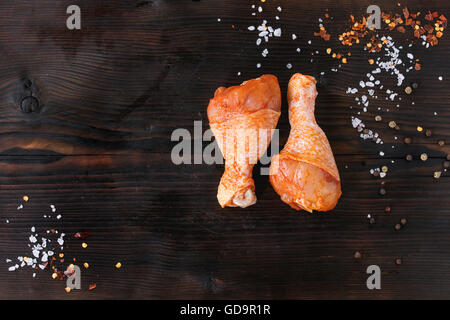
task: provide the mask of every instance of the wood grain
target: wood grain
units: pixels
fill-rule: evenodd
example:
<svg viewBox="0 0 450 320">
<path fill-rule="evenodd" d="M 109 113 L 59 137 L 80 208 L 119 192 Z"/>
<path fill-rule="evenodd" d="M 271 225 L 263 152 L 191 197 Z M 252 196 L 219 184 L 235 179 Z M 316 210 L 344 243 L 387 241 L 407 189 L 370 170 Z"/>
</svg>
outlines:
<svg viewBox="0 0 450 320">
<path fill-rule="evenodd" d="M 341 22 L 351 13 L 362 14 L 371 1 L 266 1 L 263 14 L 272 22 L 280 4 L 284 38 L 270 40 L 268 57 L 263 59 L 247 26 L 259 24 L 261 19 L 251 16 L 251 5 L 257 1 L 224 0 L 198 1 L 164 0 L 142 1 L 77 1 L 82 10 L 82 30 L 73 32 L 65 29 L 66 9 L 71 1 L 36 1 L 14 0 L 0 3 L 3 18 L 0 24 L 0 271 L 0 299 L 323 299 L 327 298 L 360 299 L 450 298 L 450 201 L 448 173 L 435 180 L 432 172 L 439 170 L 450 147 L 436 145 L 439 138 L 450 142 L 450 109 L 448 84 L 450 40 L 444 35 L 439 46 L 428 51 L 420 46 L 412 53 L 421 58 L 423 71 L 408 74 L 408 82 L 417 81 L 421 86 L 396 109 L 394 103 L 380 100 L 380 107 L 392 109 L 382 114 L 384 122 L 374 122 L 375 109 L 361 116 L 370 127 L 384 134 L 386 156 L 379 157 L 380 146 L 360 139 L 351 124 L 353 97 L 344 94 L 348 86 L 355 86 L 369 69 L 366 55 L 354 50 L 350 63 L 336 73 L 328 71 L 337 64 L 323 52 L 328 45 L 312 35 L 317 29 L 317 20 L 327 9 Z M 333 213 L 312 215 L 294 212 L 281 202 L 264 176 L 255 169 L 258 203 L 247 209 L 221 209 L 215 197 L 223 165 L 174 165 L 170 159 L 172 131 L 180 127 L 193 131 L 193 120 L 201 120 L 207 130 L 206 106 L 216 87 L 232 85 L 264 73 L 277 74 L 285 98 L 287 82 L 295 70 L 320 78 L 316 117 L 330 140 L 342 177 L 343 196 Z M 52 280 L 50 271 L 40 272 L 34 280 L 29 269 L 8 273 L 5 259 L 25 254 L 31 225 L 42 231 L 55 226 L 69 235 L 65 248 L 66 259 L 89 262 L 91 267 L 83 272 L 82 290 L 67 294 L 61 281 Z M 378 264 L 382 270 L 382 290 L 370 291 L 365 287 L 367 265 Z M 440 0 L 408 1 L 409 8 L 437 10 L 449 15 L 449 3 Z M 380 181 L 369 175 L 369 169 L 389 164 L 385 197 L 379 196 Z M 19 108 L 22 97 L 34 95 L 40 102 L 39 112 L 23 113 Z M 283 114 L 278 126 L 283 144 L 289 133 L 287 106 L 283 97 Z M 86 250 L 71 236 L 78 231 L 91 231 Z M 64 217 L 59 221 L 42 219 L 52 203 Z M 433 130 L 431 138 L 416 134 L 416 125 Z M 387 11 L 396 9 L 396 2 L 380 1 L 381 8 Z M 23 195 L 31 197 L 22 211 L 15 210 Z M 396 120 L 402 130 L 394 132 L 386 126 L 389 120 Z M 407 218 L 408 226 L 396 232 L 394 226 L 402 218 Z M 417 160 L 422 151 L 430 155 L 427 163 Z M 353 259 L 354 251 L 362 252 L 362 260 Z M 404 137 L 413 137 L 412 145 L 402 143 Z M 97 282 L 97 289 L 88 292 L 88 284 Z M 410 153 L 416 158 L 409 163 L 403 159 Z M 310 53 L 321 50 L 312 64 Z M 367 215 L 375 216 L 375 224 L 368 224 Z M 296 43 L 289 38 L 291 32 L 300 37 Z M 386 205 L 392 206 L 392 214 L 383 213 Z M 403 258 L 402 266 L 395 266 L 395 258 Z M 113 267 L 118 260 L 124 264 L 120 270 Z M 285 66 L 289 61 L 295 66 L 290 71 Z"/>
</svg>

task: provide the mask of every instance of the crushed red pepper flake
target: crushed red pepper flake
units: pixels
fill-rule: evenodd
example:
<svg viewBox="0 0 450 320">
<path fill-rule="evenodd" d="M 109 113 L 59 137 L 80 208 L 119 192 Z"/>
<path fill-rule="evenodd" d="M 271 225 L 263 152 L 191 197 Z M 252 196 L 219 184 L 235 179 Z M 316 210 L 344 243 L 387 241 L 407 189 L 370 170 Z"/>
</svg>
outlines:
<svg viewBox="0 0 450 320">
<path fill-rule="evenodd" d="M 74 236 L 75 238 L 84 239 L 88 237 L 91 233 L 92 232 L 78 232 L 74 234 Z"/>
</svg>

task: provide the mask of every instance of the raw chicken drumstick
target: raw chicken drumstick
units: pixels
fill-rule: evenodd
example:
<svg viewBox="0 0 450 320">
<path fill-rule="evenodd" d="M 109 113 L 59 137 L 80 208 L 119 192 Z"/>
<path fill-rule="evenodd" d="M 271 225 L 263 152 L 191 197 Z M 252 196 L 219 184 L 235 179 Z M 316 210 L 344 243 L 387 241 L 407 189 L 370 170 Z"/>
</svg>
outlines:
<svg viewBox="0 0 450 320">
<path fill-rule="evenodd" d="M 264 75 L 259 78 L 244 82 L 239 86 L 235 86 L 228 88 L 221 87 L 216 90 L 214 97 L 210 102 L 207 111 L 210 125 L 225 160 L 225 171 L 219 184 L 217 198 L 221 207 L 247 207 L 256 203 L 255 186 L 252 177 L 253 167 L 265 152 L 271 140 L 273 132 L 280 116 L 281 98 L 280 88 L 276 77 L 272 75 Z"/>
<path fill-rule="evenodd" d="M 290 136 L 283 150 L 272 159 L 270 170 L 270 181 L 276 192 L 280 195 L 282 200 L 296 210 L 317 211 L 329 211 L 335 207 L 341 195 L 340 177 L 330 145 L 326 136 L 316 122 L 314 114 L 315 99 L 317 95 L 316 86 L 316 80 L 312 77 L 297 73 L 291 77 L 288 87 L 289 120 L 291 127 Z"/>
</svg>

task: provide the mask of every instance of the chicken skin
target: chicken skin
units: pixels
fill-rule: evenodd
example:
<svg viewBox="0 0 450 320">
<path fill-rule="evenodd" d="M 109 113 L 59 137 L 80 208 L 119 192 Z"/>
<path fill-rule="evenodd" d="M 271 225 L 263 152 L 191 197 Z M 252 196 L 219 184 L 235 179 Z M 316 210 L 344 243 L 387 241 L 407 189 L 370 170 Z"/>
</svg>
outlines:
<svg viewBox="0 0 450 320">
<path fill-rule="evenodd" d="M 317 211 L 329 211 L 335 207 L 341 195 L 341 188 L 340 177 L 330 145 L 326 136 L 322 130 L 317 124 L 314 115 L 315 99 L 317 95 L 316 86 L 316 80 L 312 77 L 297 73 L 291 77 L 288 87 L 289 120 L 291 127 L 290 135 L 284 149 L 272 159 L 270 170 L 270 182 L 283 201 L 296 210 Z"/>
<path fill-rule="evenodd" d="M 268 147 L 280 116 L 281 102 L 281 93 L 277 78 L 272 75 L 264 75 L 258 78 L 243 82 L 240 86 L 235 86 L 227 88 L 221 87 L 216 90 L 214 98 L 210 100 L 207 111 L 210 126 L 225 160 L 225 171 L 219 184 L 217 198 L 222 208 L 227 206 L 244 208 L 256 203 L 255 187 L 252 175 L 253 167 L 264 154 Z"/>
</svg>

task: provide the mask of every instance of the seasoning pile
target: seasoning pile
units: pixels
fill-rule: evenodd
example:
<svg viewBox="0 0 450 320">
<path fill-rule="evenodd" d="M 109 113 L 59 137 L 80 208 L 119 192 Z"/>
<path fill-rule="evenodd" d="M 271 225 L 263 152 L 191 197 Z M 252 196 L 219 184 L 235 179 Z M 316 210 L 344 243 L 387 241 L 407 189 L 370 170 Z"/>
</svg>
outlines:
<svg viewBox="0 0 450 320">
<path fill-rule="evenodd" d="M 39 273 L 44 273 L 45 276 L 49 276 L 55 280 L 64 280 L 74 275 L 76 271 L 74 267 L 77 262 L 77 258 L 67 259 L 64 249 L 64 245 L 66 241 L 67 235 L 56 228 L 45 229 L 41 230 L 34 226 L 31 226 L 29 235 L 27 235 L 27 246 L 26 253 L 13 258 L 6 258 L 7 270 L 11 272 L 26 268 L 33 270 L 32 277 L 36 278 Z M 42 218 L 48 223 L 50 219 L 54 219 L 55 224 L 62 219 L 62 215 L 58 213 L 55 205 L 51 204 L 49 207 L 49 212 L 43 214 Z M 72 237 L 81 242 L 80 247 L 87 250 L 88 244 L 86 239 L 90 236 L 91 232 L 76 232 Z M 26 194 L 23 198 L 23 203 L 20 203 L 17 208 L 18 211 L 25 210 L 30 199 Z M 80 263 L 85 269 L 89 269 L 91 265 L 87 262 Z M 92 283 L 88 286 L 90 291 L 97 287 L 97 283 Z M 122 262 L 116 262 L 115 268 L 120 269 L 122 266 Z M 8 225 L 13 222 L 13 217 L 5 220 Z M 65 291 L 68 293 L 72 290 L 66 286 Z"/>
</svg>

